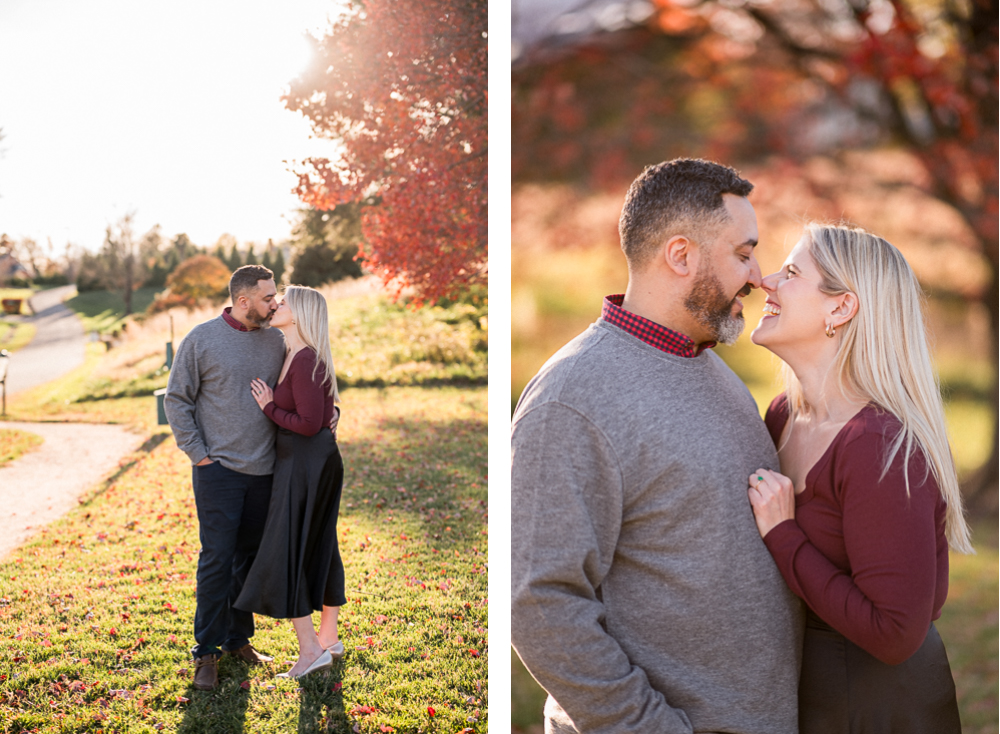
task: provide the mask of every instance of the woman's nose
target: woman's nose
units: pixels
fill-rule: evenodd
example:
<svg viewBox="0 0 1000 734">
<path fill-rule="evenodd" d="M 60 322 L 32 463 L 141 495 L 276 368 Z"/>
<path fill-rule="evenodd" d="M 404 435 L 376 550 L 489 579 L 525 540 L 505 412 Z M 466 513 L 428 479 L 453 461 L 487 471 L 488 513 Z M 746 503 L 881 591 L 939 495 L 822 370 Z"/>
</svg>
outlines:
<svg viewBox="0 0 1000 734">
<path fill-rule="evenodd" d="M 773 292 L 775 289 L 777 281 L 780 276 L 780 273 L 774 273 L 762 278 L 760 287 L 766 291 Z"/>
</svg>

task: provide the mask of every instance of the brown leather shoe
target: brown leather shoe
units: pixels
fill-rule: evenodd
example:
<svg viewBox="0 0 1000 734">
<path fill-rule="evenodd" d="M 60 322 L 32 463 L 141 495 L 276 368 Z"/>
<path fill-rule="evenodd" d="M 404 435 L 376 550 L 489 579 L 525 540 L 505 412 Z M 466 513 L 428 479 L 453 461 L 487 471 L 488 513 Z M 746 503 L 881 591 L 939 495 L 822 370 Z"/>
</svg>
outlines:
<svg viewBox="0 0 1000 734">
<path fill-rule="evenodd" d="M 195 670 L 193 684 L 194 689 L 206 691 L 215 689 L 218 684 L 218 658 L 214 655 L 209 654 L 195 659 Z"/>
<path fill-rule="evenodd" d="M 250 664 L 258 664 L 273 662 L 273 657 L 261 653 L 254 648 L 250 643 L 234 651 L 224 651 Z"/>
</svg>

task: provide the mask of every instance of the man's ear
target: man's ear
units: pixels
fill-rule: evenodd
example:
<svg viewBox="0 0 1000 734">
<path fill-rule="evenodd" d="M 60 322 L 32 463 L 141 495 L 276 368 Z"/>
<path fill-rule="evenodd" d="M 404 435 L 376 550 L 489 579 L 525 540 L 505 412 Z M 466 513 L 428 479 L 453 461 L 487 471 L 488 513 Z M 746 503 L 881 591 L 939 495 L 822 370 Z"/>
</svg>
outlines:
<svg viewBox="0 0 1000 734">
<path fill-rule="evenodd" d="M 662 253 L 667 266 L 677 274 L 683 276 L 691 274 L 695 269 L 697 256 L 694 242 L 682 235 L 675 235 L 668 239 L 663 248 Z"/>
</svg>

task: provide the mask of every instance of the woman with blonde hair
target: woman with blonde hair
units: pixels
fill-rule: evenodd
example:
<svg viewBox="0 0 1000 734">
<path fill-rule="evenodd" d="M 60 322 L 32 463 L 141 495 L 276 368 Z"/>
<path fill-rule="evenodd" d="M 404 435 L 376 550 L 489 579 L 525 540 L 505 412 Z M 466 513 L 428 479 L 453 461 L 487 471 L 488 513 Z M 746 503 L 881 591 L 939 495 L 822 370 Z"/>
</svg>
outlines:
<svg viewBox="0 0 1000 734">
<path fill-rule="evenodd" d="M 337 631 L 339 607 L 346 603 L 344 569 L 337 542 L 337 523 L 344 471 L 335 436 L 325 428 L 334 416 L 338 394 L 330 347 L 327 307 L 324 297 L 311 287 L 289 286 L 270 324 L 284 332 L 286 357 L 275 389 L 257 378 L 250 386 L 254 397 L 265 414 L 278 425 L 276 461 L 270 506 L 260 550 L 234 607 L 278 618 L 291 618 L 300 646 L 299 658 L 290 670 L 278 677 L 297 678 L 328 667 L 345 652 Z M 321 624 L 317 635 L 311 614 L 321 610 Z"/>
<path fill-rule="evenodd" d="M 779 452 L 781 473 L 761 469 L 750 476 L 748 494 L 760 533 L 790 589 L 809 607 L 799 694 L 800 734 L 824 734 L 836 732 L 958 734 L 961 730 L 953 681 L 945 650 L 934 625 L 948 593 L 948 548 L 973 553 L 949 445 L 938 382 L 931 364 L 917 280 L 899 251 L 883 239 L 858 228 L 812 224 L 790 254 L 780 271 L 764 278 L 765 314 L 750 338 L 785 361 L 786 391 L 772 402 L 765 421 Z"/>
</svg>

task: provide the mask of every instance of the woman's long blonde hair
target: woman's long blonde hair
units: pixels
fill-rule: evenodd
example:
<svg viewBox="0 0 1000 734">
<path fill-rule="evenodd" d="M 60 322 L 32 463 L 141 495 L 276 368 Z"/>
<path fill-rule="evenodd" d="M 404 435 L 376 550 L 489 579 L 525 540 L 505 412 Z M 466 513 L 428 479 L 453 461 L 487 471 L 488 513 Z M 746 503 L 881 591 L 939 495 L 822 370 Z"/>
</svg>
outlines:
<svg viewBox="0 0 1000 734">
<path fill-rule="evenodd" d="M 809 251 L 822 277 L 821 292 L 834 296 L 849 292 L 856 294 L 859 304 L 855 317 L 837 329 L 839 344 L 833 369 L 839 377 L 842 391 L 861 395 L 898 418 L 902 425 L 889 450 L 880 479 L 885 476 L 897 453 L 903 448 L 905 484 L 909 493 L 908 462 L 916 447 L 920 449 L 947 505 L 946 534 L 950 546 L 959 552 L 974 553 L 962 506 L 962 499 L 949 443 L 938 379 L 932 366 L 922 305 L 922 291 L 912 270 L 900 252 L 887 241 L 858 227 L 813 224 L 806 226 Z M 791 419 L 796 411 L 807 410 L 798 380 L 790 369 L 784 371 Z"/>
<path fill-rule="evenodd" d="M 322 367 L 324 371 L 324 382 L 329 381 L 329 393 L 333 398 L 335 403 L 340 402 L 329 337 L 329 320 L 326 300 L 318 291 L 310 287 L 291 285 L 285 290 L 284 299 L 290 309 L 299 335 L 308 347 L 314 350 L 318 358 L 311 377 L 315 380 L 317 371 Z"/>
</svg>

